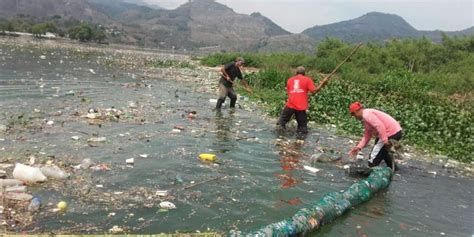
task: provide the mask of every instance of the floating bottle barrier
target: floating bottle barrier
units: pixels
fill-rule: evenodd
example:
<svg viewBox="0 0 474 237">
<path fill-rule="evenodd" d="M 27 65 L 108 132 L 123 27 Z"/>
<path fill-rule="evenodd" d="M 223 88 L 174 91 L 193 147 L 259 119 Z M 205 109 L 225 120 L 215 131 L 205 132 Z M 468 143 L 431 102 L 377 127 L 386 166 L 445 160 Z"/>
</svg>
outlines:
<svg viewBox="0 0 474 237">
<path fill-rule="evenodd" d="M 245 233 L 233 231 L 228 235 L 233 236 L 295 236 L 305 234 L 333 221 L 351 208 L 369 200 L 376 192 L 389 186 L 393 175 L 391 169 L 387 167 L 375 167 L 368 178 L 356 182 L 343 192 L 331 192 L 326 194 L 318 201 L 314 202 L 308 207 L 301 209 L 293 216 L 282 221 L 265 226 L 251 233 Z"/>
</svg>

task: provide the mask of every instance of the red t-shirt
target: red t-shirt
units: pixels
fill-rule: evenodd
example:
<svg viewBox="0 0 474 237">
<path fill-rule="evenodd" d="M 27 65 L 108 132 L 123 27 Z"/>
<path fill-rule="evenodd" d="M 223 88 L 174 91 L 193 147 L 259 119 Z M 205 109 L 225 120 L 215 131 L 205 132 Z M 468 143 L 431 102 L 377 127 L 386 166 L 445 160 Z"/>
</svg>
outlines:
<svg viewBox="0 0 474 237">
<path fill-rule="evenodd" d="M 288 101 L 286 106 L 292 109 L 299 110 L 304 110 L 308 109 L 308 92 L 315 92 L 316 88 L 311 78 L 303 75 L 298 74 L 298 75 L 292 77 L 288 79 L 287 83 L 287 87 Z"/>
</svg>

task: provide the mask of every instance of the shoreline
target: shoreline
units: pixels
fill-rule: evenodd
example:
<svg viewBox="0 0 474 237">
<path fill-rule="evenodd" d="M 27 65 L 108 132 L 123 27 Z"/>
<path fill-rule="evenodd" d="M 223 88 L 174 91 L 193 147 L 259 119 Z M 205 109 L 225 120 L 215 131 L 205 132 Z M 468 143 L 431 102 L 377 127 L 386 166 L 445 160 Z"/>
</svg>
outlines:
<svg viewBox="0 0 474 237">
<path fill-rule="evenodd" d="M 154 80 L 159 79 L 180 81 L 193 84 L 193 89 L 200 93 L 216 94 L 218 88 L 217 79 L 219 76 L 219 68 L 202 66 L 192 55 L 177 54 L 172 52 L 155 49 L 143 48 L 126 45 L 116 45 L 114 44 L 106 45 L 91 43 L 81 43 L 69 40 L 61 39 L 37 39 L 26 36 L 12 37 L 4 36 L 0 36 L 0 44 L 23 48 L 29 47 L 47 50 L 74 50 L 81 53 L 86 53 L 113 54 L 113 58 L 106 62 L 101 63 L 111 63 L 103 65 L 134 73 L 139 73 L 138 76 L 144 80 Z M 452 174 L 470 177 L 474 177 L 474 163 L 463 163 L 442 155 L 438 155 L 409 146 L 403 145 L 405 150 L 403 154 L 404 159 L 398 162 L 405 164 L 422 162 L 428 165 L 436 167 L 436 170 L 426 172 L 436 175 L 439 173 L 448 175 Z M 249 109 L 258 110 L 266 119 L 271 121 L 276 119 L 262 111 L 263 106 L 261 103 L 251 100 L 243 103 L 244 109 Z M 154 67 L 146 64 L 154 60 L 168 62 L 185 62 L 189 64 L 189 67 L 170 66 Z M 335 129 L 329 125 L 316 124 L 310 121 L 309 127 L 313 129 L 318 129 L 322 128 L 334 134 L 337 134 L 337 128 Z M 344 135 L 342 136 L 354 142 L 357 138 Z"/>
</svg>

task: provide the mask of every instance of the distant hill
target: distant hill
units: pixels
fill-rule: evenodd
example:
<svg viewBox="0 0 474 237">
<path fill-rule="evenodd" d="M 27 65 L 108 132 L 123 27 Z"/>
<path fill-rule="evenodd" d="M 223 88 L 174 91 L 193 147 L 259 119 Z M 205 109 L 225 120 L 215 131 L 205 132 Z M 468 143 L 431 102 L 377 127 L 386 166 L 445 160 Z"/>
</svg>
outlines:
<svg viewBox="0 0 474 237">
<path fill-rule="evenodd" d="M 393 38 L 403 38 L 418 37 L 418 31 L 409 24 L 402 18 L 396 15 L 374 12 L 370 12 L 358 18 L 354 19 L 331 24 L 320 26 L 316 26 L 306 29 L 301 33 L 307 35 L 318 41 L 325 39 L 327 37 L 335 37 L 347 42 L 356 42 L 381 41 Z"/>
<path fill-rule="evenodd" d="M 396 15 L 374 12 L 368 13 L 358 18 L 350 20 L 327 25 L 310 27 L 300 34 L 292 34 L 281 27 L 260 13 L 240 14 L 225 5 L 218 3 L 213 0 L 195 0 L 189 1 L 175 9 L 170 10 L 149 5 L 143 0 L 0 0 L 0 20 L 25 19 L 30 23 L 52 21 L 64 32 L 70 27 L 79 22 L 87 22 L 102 26 L 107 34 L 107 41 L 113 43 L 119 43 L 168 49 L 187 50 L 272 52 L 283 51 L 313 52 L 316 44 L 327 37 L 336 37 L 348 42 L 354 42 L 383 41 L 394 38 L 416 38 L 424 36 L 435 41 L 441 41 L 441 31 L 419 31 L 414 28 L 402 18 Z M 450 35 L 473 35 L 474 27 L 462 31 L 444 32 Z"/>
<path fill-rule="evenodd" d="M 87 0 L 94 8 L 121 23 L 124 31 L 127 35 L 130 42 L 148 46 L 156 46 L 165 48 L 186 49 L 212 48 L 217 51 L 224 50 L 231 51 L 240 50 L 255 51 L 261 40 L 280 35 L 289 35 L 290 33 L 259 13 L 248 15 L 235 13 L 231 8 L 211 0 L 198 0 L 190 1 L 175 9 L 170 10 L 164 9 L 155 9 L 145 6 L 140 6 L 126 2 L 113 0 Z"/>
<path fill-rule="evenodd" d="M 321 26 L 316 26 L 306 29 L 301 33 L 309 36 L 315 40 L 320 41 L 328 37 L 338 38 L 346 42 L 354 43 L 357 42 L 379 42 L 397 38 L 399 39 L 410 38 L 419 38 L 424 36 L 436 42 L 440 42 L 442 31 L 418 31 L 401 17 L 397 15 L 377 12 L 371 12 L 354 19 Z M 462 31 L 444 32 L 451 36 L 458 35 L 472 35 L 474 31 L 472 27 Z"/>
<path fill-rule="evenodd" d="M 86 21 L 96 23 L 111 23 L 110 18 L 90 5 L 86 0 L 0 0 L 0 16 L 3 18 L 15 17 L 20 14 L 35 17 L 41 19 L 43 19 L 54 16 L 59 16 L 66 20 L 71 19 Z"/>
</svg>

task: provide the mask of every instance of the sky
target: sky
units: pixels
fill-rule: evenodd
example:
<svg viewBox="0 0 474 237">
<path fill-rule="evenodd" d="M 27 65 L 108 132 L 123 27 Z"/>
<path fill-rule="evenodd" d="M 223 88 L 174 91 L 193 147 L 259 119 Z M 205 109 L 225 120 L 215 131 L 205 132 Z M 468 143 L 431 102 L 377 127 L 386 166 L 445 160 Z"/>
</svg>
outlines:
<svg viewBox="0 0 474 237">
<path fill-rule="evenodd" d="M 305 29 L 318 25 L 323 25 L 356 18 L 370 12 L 374 11 L 395 14 L 400 16 L 418 30 L 432 30 L 455 31 L 466 29 L 474 25 L 474 0 L 373 0 L 218 0 L 216 1 L 228 6 L 238 13 L 247 14 L 258 12 L 267 17 L 283 28 L 293 33 L 299 33 Z M 189 0 L 143 0 L 146 2 L 156 4 L 164 8 L 173 9 Z"/>
</svg>

